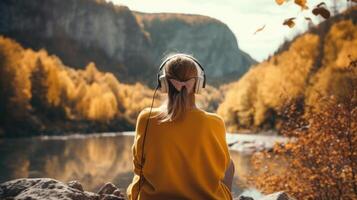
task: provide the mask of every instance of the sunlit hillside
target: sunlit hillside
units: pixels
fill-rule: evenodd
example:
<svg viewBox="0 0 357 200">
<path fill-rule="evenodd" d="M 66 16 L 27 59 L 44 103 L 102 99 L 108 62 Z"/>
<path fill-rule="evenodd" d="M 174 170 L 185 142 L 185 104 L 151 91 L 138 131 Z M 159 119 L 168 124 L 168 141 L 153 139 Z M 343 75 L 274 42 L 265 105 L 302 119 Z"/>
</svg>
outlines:
<svg viewBox="0 0 357 200">
<path fill-rule="evenodd" d="M 279 128 L 279 123 L 285 117 L 279 114 L 285 103 L 293 101 L 302 113 L 307 106 L 312 106 L 316 109 L 320 108 L 317 100 L 323 97 L 334 95 L 339 102 L 343 102 L 346 97 L 351 91 L 351 86 L 357 84 L 357 81 L 351 70 L 347 68 L 352 61 L 357 59 L 357 7 L 352 8 L 352 9 L 323 22 L 316 27 L 297 37 L 291 42 L 285 43 L 278 52 L 267 60 L 261 63 L 256 65 L 251 69 L 238 81 L 229 85 L 223 102 L 219 107 L 217 112 L 225 118 L 228 131 L 234 131 L 246 128 Z"/>
<path fill-rule="evenodd" d="M 63 65 L 59 57 L 48 55 L 44 49 L 37 52 L 30 49 L 24 49 L 16 42 L 6 38 L 0 37 L 1 75 L 1 121 L 6 133 L 15 135 L 18 133 L 25 134 L 30 131 L 39 132 L 44 131 L 50 133 L 56 132 L 57 128 L 66 131 L 81 131 L 88 132 L 93 128 L 105 131 L 119 129 L 123 130 L 133 126 L 133 118 L 141 109 L 149 104 L 151 100 L 152 91 L 146 87 L 139 83 L 132 85 L 128 85 L 121 83 L 110 73 L 103 73 L 98 71 L 94 63 L 88 64 L 84 70 L 76 70 Z M 109 126 L 100 126 L 100 124 L 106 124 Z"/>
<path fill-rule="evenodd" d="M 6 132 L 7 136 L 45 134 L 62 134 L 68 132 L 82 132 L 125 131 L 134 129 L 138 113 L 144 108 L 150 106 L 153 94 L 152 90 L 140 83 L 130 84 L 121 83 L 112 73 L 100 72 L 94 63 L 89 63 L 84 70 L 77 70 L 64 65 L 58 57 L 48 54 L 45 50 L 35 51 L 21 47 L 18 43 L 8 38 L 0 37 L 0 73 L 1 79 L 0 94 L 0 114 L 1 120 L 0 135 Z M 198 98 L 198 102 L 203 108 L 213 112 L 217 108 L 222 96 L 220 91 L 208 85 L 206 90 Z M 162 102 L 164 96 L 158 93 L 155 106 Z"/>
</svg>

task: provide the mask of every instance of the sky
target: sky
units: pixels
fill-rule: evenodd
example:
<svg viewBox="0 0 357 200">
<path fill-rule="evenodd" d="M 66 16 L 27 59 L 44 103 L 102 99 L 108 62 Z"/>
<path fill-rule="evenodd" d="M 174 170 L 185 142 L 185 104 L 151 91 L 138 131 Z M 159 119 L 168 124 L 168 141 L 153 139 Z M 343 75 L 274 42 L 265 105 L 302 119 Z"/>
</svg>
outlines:
<svg viewBox="0 0 357 200">
<path fill-rule="evenodd" d="M 324 20 L 322 17 L 313 15 L 311 11 L 315 6 L 321 2 L 325 2 L 328 7 L 332 6 L 333 0 L 308 0 L 308 7 L 311 9 L 302 11 L 300 7 L 296 5 L 293 1 L 289 1 L 280 6 L 273 0 L 183 0 L 111 0 L 114 4 L 125 5 L 132 10 L 151 13 L 158 13 L 162 12 L 175 13 L 197 14 L 209 16 L 215 18 L 228 25 L 228 26 L 236 36 L 239 48 L 249 54 L 258 61 L 262 61 L 274 52 L 284 40 L 288 40 L 292 38 L 296 35 L 304 32 L 308 26 L 308 22 L 303 17 L 310 17 L 315 25 Z M 286 18 L 297 17 L 295 21 L 296 25 L 292 28 L 282 25 Z M 346 8 L 346 1 L 342 0 L 337 0 L 339 9 L 342 10 Z M 263 30 L 254 34 L 257 29 L 265 26 Z"/>
</svg>

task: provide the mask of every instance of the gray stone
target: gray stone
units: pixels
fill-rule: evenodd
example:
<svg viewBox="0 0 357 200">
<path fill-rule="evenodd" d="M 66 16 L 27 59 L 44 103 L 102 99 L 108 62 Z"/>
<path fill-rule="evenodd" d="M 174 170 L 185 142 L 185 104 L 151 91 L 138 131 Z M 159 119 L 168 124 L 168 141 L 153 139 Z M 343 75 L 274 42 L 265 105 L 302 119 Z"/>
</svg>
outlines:
<svg viewBox="0 0 357 200">
<path fill-rule="evenodd" d="M 258 200 L 293 200 L 295 199 L 291 197 L 286 193 L 282 191 L 278 192 L 276 192 L 272 194 L 267 195 L 264 197 Z"/>
<path fill-rule="evenodd" d="M 53 179 L 47 178 L 25 178 L 21 179 L 17 179 L 0 184 L 0 188 L 2 192 L 0 195 L 0 199 L 28 199 L 45 200 L 49 199 L 68 200 L 99 200 L 99 195 L 94 193 L 88 192 L 84 192 L 77 189 L 72 188 L 65 184 L 59 181 Z"/>
<path fill-rule="evenodd" d="M 73 180 L 74 181 L 70 181 L 66 184 L 70 187 L 76 189 L 80 191 L 84 192 L 83 186 L 80 184 L 80 182 Z"/>
</svg>

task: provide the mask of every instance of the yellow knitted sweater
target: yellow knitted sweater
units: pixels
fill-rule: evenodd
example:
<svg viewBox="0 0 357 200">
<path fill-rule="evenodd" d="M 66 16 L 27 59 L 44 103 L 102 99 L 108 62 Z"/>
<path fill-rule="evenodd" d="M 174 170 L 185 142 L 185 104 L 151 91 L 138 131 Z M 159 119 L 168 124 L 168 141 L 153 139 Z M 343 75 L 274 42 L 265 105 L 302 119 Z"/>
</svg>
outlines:
<svg viewBox="0 0 357 200">
<path fill-rule="evenodd" d="M 158 200 L 191 199 L 195 200 L 226 199 L 232 199 L 230 191 L 222 181 L 230 162 L 230 156 L 225 137 L 226 132 L 223 119 L 217 114 L 207 112 L 199 109 L 195 109 L 187 111 L 180 120 L 158 124 L 157 117 L 152 117 L 157 114 L 158 110 L 154 108 L 151 114 L 145 142 L 144 151 L 145 163 L 143 169 L 143 182 L 138 199 L 143 200 Z M 135 141 L 132 147 L 134 168 L 134 175 L 133 180 L 127 189 L 127 194 L 130 199 L 135 199 L 138 194 L 139 178 L 141 163 L 142 144 L 145 127 L 149 112 L 149 109 L 144 109 L 139 115 L 137 120 Z"/>
</svg>

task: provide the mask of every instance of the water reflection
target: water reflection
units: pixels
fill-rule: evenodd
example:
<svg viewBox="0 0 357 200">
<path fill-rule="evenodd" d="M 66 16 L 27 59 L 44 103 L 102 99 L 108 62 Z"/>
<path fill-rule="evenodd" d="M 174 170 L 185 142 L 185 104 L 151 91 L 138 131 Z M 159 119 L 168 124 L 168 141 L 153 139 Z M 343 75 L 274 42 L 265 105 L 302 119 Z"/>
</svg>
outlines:
<svg viewBox="0 0 357 200">
<path fill-rule="evenodd" d="M 131 181 L 132 177 L 132 163 L 131 148 L 133 141 L 133 136 L 113 135 L 107 135 L 105 136 L 98 136 L 74 137 L 68 138 L 64 137 L 52 138 L 37 138 L 15 139 L 0 140 L 0 183 L 14 178 L 33 177 L 51 177 L 65 182 L 71 180 L 79 180 L 83 185 L 86 190 L 95 191 L 104 183 L 110 181 L 114 183 L 122 189 L 126 188 Z M 250 155 L 241 154 L 235 151 L 231 151 L 231 155 L 236 165 L 235 183 L 234 190 L 235 196 L 241 192 L 241 188 L 238 187 L 237 181 L 244 181 L 243 177 L 250 169 L 249 159 Z"/>
</svg>

